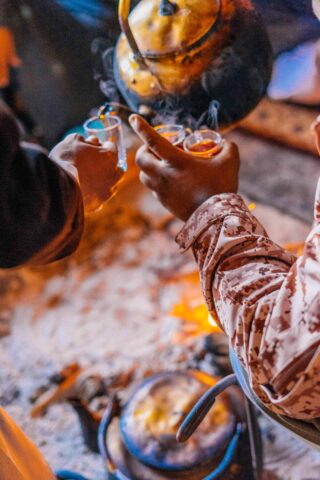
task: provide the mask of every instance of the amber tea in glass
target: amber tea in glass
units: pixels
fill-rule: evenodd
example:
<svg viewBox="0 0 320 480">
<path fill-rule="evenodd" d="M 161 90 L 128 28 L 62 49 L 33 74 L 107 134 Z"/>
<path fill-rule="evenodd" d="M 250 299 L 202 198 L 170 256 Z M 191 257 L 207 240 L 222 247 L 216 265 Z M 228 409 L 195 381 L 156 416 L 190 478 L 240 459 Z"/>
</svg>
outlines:
<svg viewBox="0 0 320 480">
<path fill-rule="evenodd" d="M 212 130 L 198 130 L 189 135 L 184 141 L 183 145 L 186 152 L 190 153 L 193 155 L 203 158 L 211 158 L 215 155 L 221 151 L 222 145 L 222 139 L 221 135 L 217 132 Z"/>
</svg>

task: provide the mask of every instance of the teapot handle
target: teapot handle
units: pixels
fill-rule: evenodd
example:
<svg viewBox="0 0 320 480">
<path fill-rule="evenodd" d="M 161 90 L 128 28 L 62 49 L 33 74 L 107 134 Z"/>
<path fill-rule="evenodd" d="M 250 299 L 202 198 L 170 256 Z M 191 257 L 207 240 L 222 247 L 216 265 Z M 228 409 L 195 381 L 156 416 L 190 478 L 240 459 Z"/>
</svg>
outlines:
<svg viewBox="0 0 320 480">
<path fill-rule="evenodd" d="M 99 426 L 98 435 L 98 444 L 100 453 L 110 473 L 120 480 L 131 480 L 118 470 L 112 458 L 108 448 L 107 441 L 107 434 L 112 421 L 115 417 L 119 417 L 121 412 L 121 408 L 119 400 L 116 394 L 110 398 L 110 401 L 108 407 L 103 417 Z"/>
<path fill-rule="evenodd" d="M 134 58 L 141 68 L 150 70 L 149 69 L 138 46 L 131 29 L 129 22 L 129 16 L 131 4 L 131 0 L 119 0 L 118 14 L 120 26 L 122 31 L 126 38 L 134 55 Z"/>
</svg>

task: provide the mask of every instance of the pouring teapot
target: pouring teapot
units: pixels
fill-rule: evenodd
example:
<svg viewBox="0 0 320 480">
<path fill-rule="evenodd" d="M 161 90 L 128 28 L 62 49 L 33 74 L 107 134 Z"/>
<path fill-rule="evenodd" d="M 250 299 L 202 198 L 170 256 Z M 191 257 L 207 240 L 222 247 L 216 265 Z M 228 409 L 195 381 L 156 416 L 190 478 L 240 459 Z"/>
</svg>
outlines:
<svg viewBox="0 0 320 480">
<path fill-rule="evenodd" d="M 114 61 L 114 72 L 117 85 L 128 106 L 134 111 L 143 112 L 144 106 L 153 111 L 176 115 L 177 120 L 184 121 L 188 118 L 198 119 L 207 111 L 212 100 L 218 101 L 221 105 L 219 120 L 222 128 L 229 127 L 244 118 L 258 103 L 264 95 L 271 76 L 272 64 L 272 48 L 263 21 L 253 7 L 251 0 L 178 0 L 141 0 L 130 14 L 131 0 L 119 0 L 119 17 L 122 33 L 117 43 Z"/>
</svg>

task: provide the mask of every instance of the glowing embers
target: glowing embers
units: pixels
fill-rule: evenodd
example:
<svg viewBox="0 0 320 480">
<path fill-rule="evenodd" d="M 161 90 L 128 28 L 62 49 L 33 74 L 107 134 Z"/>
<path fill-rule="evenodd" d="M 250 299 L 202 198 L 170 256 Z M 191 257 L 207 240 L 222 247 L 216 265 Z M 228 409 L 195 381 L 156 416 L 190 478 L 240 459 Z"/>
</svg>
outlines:
<svg viewBox="0 0 320 480">
<path fill-rule="evenodd" d="M 232 409 L 227 395 L 221 395 L 207 417 L 192 438 L 184 444 L 179 444 L 176 439 L 176 434 L 179 427 L 189 410 L 206 390 L 216 383 L 215 379 L 203 373 L 194 371 L 186 372 L 169 372 L 156 375 L 143 382 L 135 391 L 122 411 L 119 418 L 113 418 L 106 437 L 106 443 L 110 464 L 116 479 L 162 480 L 169 479 L 180 479 L 197 480 L 204 477 L 217 467 L 235 431 L 236 425 L 236 416 Z"/>
</svg>

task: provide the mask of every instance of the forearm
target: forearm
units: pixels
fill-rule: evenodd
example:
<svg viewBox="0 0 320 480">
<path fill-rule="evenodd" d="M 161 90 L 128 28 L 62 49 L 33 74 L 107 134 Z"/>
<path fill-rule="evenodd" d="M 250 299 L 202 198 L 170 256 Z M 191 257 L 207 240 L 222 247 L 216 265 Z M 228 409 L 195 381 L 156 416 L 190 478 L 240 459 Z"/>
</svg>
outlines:
<svg viewBox="0 0 320 480">
<path fill-rule="evenodd" d="M 42 264 L 51 262 L 72 253 L 78 246 L 83 230 L 83 209 L 81 192 L 75 178 L 60 165 L 53 162 L 43 153 L 25 146 L 13 159 L 1 179 L 1 197 L 0 220 L 1 229 L 0 250 L 0 267 L 5 268 L 15 267 L 24 264 Z"/>
<path fill-rule="evenodd" d="M 240 196 L 235 194 L 214 195 L 194 213 L 178 236 L 177 241 L 182 251 L 192 248 L 200 270 L 203 290 L 209 309 L 219 308 L 219 293 L 216 299 L 217 287 L 223 290 L 226 295 L 240 305 L 245 298 L 250 301 L 252 295 L 256 300 L 258 295 L 265 295 L 266 291 L 272 291 L 280 286 L 295 260 L 296 259 L 270 240 L 263 227 L 248 210 Z M 221 321 L 223 330 L 230 330 L 230 325 L 225 323 L 223 315 Z"/>
<path fill-rule="evenodd" d="M 216 310 L 222 327 L 230 339 L 232 345 L 248 372 L 252 386 L 263 401 L 270 404 L 275 411 L 294 416 L 304 417 L 304 401 L 301 396 L 295 406 L 291 404 L 290 392 L 299 387 L 299 377 L 311 366 L 314 349 L 319 341 L 319 316 L 316 329 L 306 304 L 310 303 L 310 292 L 314 291 L 301 263 L 295 263 L 295 258 L 271 241 L 262 227 L 248 210 L 238 195 L 225 194 L 213 197 L 198 209 L 178 237 L 178 242 L 182 248 L 192 247 L 201 273 L 202 286 L 209 309 Z M 319 379 L 319 374 L 313 370 L 313 377 L 315 384 Z M 309 295 L 304 294 L 306 282 Z M 314 230 L 311 237 L 313 242 L 316 234 Z M 319 291 L 320 279 L 318 287 L 315 291 Z"/>
</svg>

